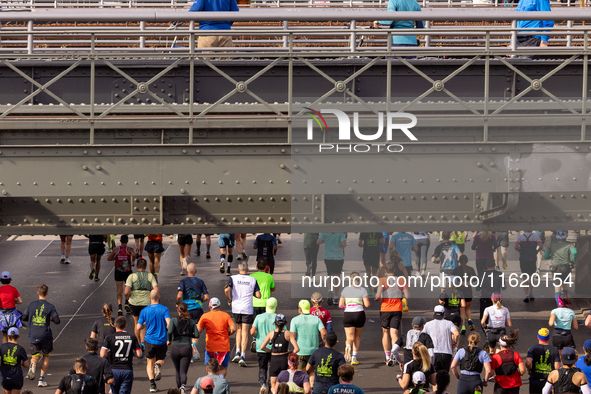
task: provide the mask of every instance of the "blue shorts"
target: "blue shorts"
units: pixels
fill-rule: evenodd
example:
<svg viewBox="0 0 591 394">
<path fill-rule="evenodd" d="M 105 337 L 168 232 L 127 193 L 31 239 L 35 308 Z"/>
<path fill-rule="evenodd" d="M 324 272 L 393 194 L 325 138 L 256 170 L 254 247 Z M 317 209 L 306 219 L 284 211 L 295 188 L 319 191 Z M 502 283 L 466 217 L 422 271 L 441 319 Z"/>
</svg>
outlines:
<svg viewBox="0 0 591 394">
<path fill-rule="evenodd" d="M 112 386 L 112 392 L 118 394 L 131 394 L 134 378 L 133 370 L 125 370 L 113 369 L 112 371 L 114 379 L 114 382 Z"/>
<path fill-rule="evenodd" d="M 211 358 L 216 358 L 218 361 L 220 366 L 227 368 L 229 364 L 230 354 L 230 352 L 211 352 L 211 353 L 206 350 L 205 353 L 205 364 L 207 365 L 208 360 Z"/>
<path fill-rule="evenodd" d="M 218 244 L 220 248 L 224 248 L 228 247 L 233 248 L 235 245 L 235 234 L 219 234 L 218 240 Z"/>
</svg>

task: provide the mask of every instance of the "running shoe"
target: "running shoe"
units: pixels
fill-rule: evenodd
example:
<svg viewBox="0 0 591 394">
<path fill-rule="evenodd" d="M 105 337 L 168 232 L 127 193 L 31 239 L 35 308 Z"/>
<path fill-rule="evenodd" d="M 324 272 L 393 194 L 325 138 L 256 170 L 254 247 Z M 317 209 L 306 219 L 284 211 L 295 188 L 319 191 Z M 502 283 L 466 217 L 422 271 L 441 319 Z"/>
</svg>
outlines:
<svg viewBox="0 0 591 394">
<path fill-rule="evenodd" d="M 100 280 L 98 276 L 95 276 L 94 281 L 97 282 Z"/>
<path fill-rule="evenodd" d="M 535 298 L 531 292 L 529 295 L 530 302 L 531 300 L 532 302 L 535 301 Z"/>
<path fill-rule="evenodd" d="M 64 261 L 64 264 L 70 264 L 70 262 L 69 257 L 66 257 Z"/>
<path fill-rule="evenodd" d="M 94 278 L 95 270 L 96 269 L 92 269 L 90 273 L 89 278 L 91 280 Z"/>
<path fill-rule="evenodd" d="M 281 240 L 280 236 L 276 236 L 278 237 L 276 239 L 278 244 L 282 244 L 282 240 Z"/>
<path fill-rule="evenodd" d="M 118 309 L 117 316 L 123 316 L 123 312 L 122 309 Z"/>
<path fill-rule="evenodd" d="M 131 304 L 130 306 L 129 301 L 126 301 L 124 308 L 125 308 L 126 312 L 130 313 L 131 311 Z"/>
<path fill-rule="evenodd" d="M 334 305 L 338 305 L 339 303 L 339 298 L 335 297 L 333 299 L 333 303 Z"/>
<path fill-rule="evenodd" d="M 327 303 L 330 306 L 334 305 L 333 304 L 333 292 L 331 291 L 328 292 Z"/>
<path fill-rule="evenodd" d="M 236 354 L 232 360 L 230 360 L 234 363 L 238 363 L 239 362 L 241 357 L 240 358 L 240 353 L 236 353 Z"/>
<path fill-rule="evenodd" d="M 402 311 L 404 312 L 408 312 L 409 310 L 409 308 L 407 304 L 407 300 L 406 299 L 402 299 L 403 308 Z"/>
<path fill-rule="evenodd" d="M 188 265 L 187 259 L 185 258 L 183 258 L 182 261 L 182 266 L 183 270 L 186 270 Z"/>
<path fill-rule="evenodd" d="M 140 355 L 139 359 L 143 359 L 145 355 L 145 342 L 141 342 L 140 346 L 141 350 L 141 357 Z"/>
<path fill-rule="evenodd" d="M 62 254 L 60 259 L 60 263 L 64 264 L 65 260 L 65 255 Z"/>
<path fill-rule="evenodd" d="M 256 342 L 254 339 L 251 343 L 250 348 L 250 352 L 255 353 L 256 353 Z"/>
<path fill-rule="evenodd" d="M 47 382 L 44 380 L 39 380 L 38 383 L 38 387 L 47 387 Z"/>
<path fill-rule="evenodd" d="M 358 365 L 359 363 L 355 357 L 353 357 L 351 361 L 351 365 Z"/>
<path fill-rule="evenodd" d="M 241 253 L 244 260 L 248 260 L 248 256 L 245 251 L 242 251 Z"/>
<path fill-rule="evenodd" d="M 154 393 L 158 391 L 156 384 L 151 384 L 150 387 L 149 391 L 152 393 Z"/>
<path fill-rule="evenodd" d="M 460 334 L 463 335 L 465 335 L 466 331 L 466 328 L 464 324 L 461 329 L 461 330 Z"/>
<path fill-rule="evenodd" d="M 237 262 L 238 261 L 241 261 L 242 260 L 242 256 L 239 252 L 236 257 Z"/>
<path fill-rule="evenodd" d="M 220 266 L 219 270 L 222 275 L 225 271 L 225 260 L 221 260 L 220 262 Z"/>
<path fill-rule="evenodd" d="M 496 271 L 500 272 L 500 268 L 497 264 L 495 267 L 495 271 Z"/>
<path fill-rule="evenodd" d="M 231 270 L 229 267 L 226 272 L 226 276 L 230 276 L 232 275 Z"/>
<path fill-rule="evenodd" d="M 259 394 L 266 394 L 267 392 L 267 388 L 265 384 L 263 384 L 260 389 Z"/>
<path fill-rule="evenodd" d="M 31 363 L 27 374 L 27 378 L 30 380 L 34 380 L 35 379 L 36 363 Z"/>
<path fill-rule="evenodd" d="M 386 363 L 388 367 L 393 367 L 395 364 L 395 359 L 394 361 L 391 357 L 390 359 L 386 359 L 385 362 Z"/>
<path fill-rule="evenodd" d="M 199 361 L 200 359 L 200 355 L 198 350 L 197 347 L 196 343 L 192 343 L 192 352 L 193 358 L 195 361 Z"/>
<path fill-rule="evenodd" d="M 347 345 L 345 351 L 345 353 L 344 357 L 346 362 L 350 362 L 351 360 L 351 346 Z"/>
<path fill-rule="evenodd" d="M 536 274 L 540 275 L 541 273 L 541 271 L 539 267 L 536 269 Z"/>
<path fill-rule="evenodd" d="M 206 258 L 208 259 L 211 258 L 211 255 L 208 251 L 206 254 Z"/>
<path fill-rule="evenodd" d="M 505 270 L 507 270 L 507 264 L 506 257 L 504 257 L 502 258 L 503 268 Z"/>
<path fill-rule="evenodd" d="M 185 387 L 184 385 L 180 387 L 179 390 L 180 394 L 186 394 L 186 385 Z"/>
<path fill-rule="evenodd" d="M 244 357 L 240 357 L 239 362 L 238 361 L 239 366 L 243 367 L 247 367 L 247 365 L 245 361 L 245 358 Z"/>
<path fill-rule="evenodd" d="M 468 322 L 469 330 L 471 331 L 475 330 L 475 326 L 471 320 L 468 320 Z"/>
<path fill-rule="evenodd" d="M 160 380 L 162 375 L 161 374 L 161 368 L 159 363 L 155 362 L 154 365 L 154 380 L 158 381 Z"/>
<path fill-rule="evenodd" d="M 528 303 L 530 300 L 529 294 L 528 296 L 527 294 L 523 300 L 523 302 Z"/>
<path fill-rule="evenodd" d="M 186 276 L 187 274 L 186 270 L 184 269 L 182 269 L 180 273 L 180 276 Z"/>
<path fill-rule="evenodd" d="M 195 254 L 198 256 L 202 255 L 201 254 L 200 250 L 196 249 L 198 250 L 195 250 Z"/>
</svg>

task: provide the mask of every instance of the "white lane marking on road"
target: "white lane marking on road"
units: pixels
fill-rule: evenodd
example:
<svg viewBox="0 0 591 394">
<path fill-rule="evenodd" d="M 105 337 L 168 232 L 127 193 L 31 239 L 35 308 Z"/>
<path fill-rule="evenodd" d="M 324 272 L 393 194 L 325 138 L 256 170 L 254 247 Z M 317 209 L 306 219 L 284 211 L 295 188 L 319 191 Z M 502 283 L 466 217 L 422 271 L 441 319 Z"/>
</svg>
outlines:
<svg viewBox="0 0 591 394">
<path fill-rule="evenodd" d="M 162 259 L 163 258 L 170 247 L 170 245 L 168 245 L 164 252 L 163 252 L 161 256 L 161 261 Z"/>
<path fill-rule="evenodd" d="M 79 307 L 69 320 L 63 327 L 62 329 L 54 340 L 55 343 L 67 327 L 82 308 L 90 297 L 97 291 L 101 288 L 108 278 L 110 278 L 115 268 L 113 267 L 109 273 L 97 288 L 89 294 L 81 304 Z"/>
<path fill-rule="evenodd" d="M 57 239 L 57 236 L 51 240 L 46 246 L 47 247 L 45 247 L 34 257 L 36 258 L 44 252 L 55 239 Z"/>
</svg>

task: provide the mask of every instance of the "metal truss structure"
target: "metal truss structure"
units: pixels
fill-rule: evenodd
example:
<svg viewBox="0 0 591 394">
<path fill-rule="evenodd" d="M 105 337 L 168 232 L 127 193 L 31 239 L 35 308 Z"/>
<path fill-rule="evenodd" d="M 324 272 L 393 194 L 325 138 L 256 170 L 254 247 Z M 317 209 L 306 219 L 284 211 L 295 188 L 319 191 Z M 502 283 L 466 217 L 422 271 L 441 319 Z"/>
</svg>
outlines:
<svg viewBox="0 0 591 394">
<path fill-rule="evenodd" d="M 271 232 L 462 229 L 588 229 L 591 216 L 591 147 L 586 128 L 589 119 L 588 80 L 588 27 L 576 24 L 585 18 L 586 10 L 518 14 L 523 18 L 571 20 L 553 30 L 552 39 L 565 45 L 542 48 L 518 48 L 509 41 L 517 35 L 515 26 L 440 27 L 418 31 L 424 46 L 400 49 L 391 45 L 391 36 L 412 32 L 384 29 L 372 33 L 356 27 L 356 22 L 404 18 L 413 21 L 417 13 L 390 13 L 373 10 L 247 10 L 228 17 L 228 13 L 207 13 L 207 20 L 326 21 L 354 21 L 345 29 L 272 27 L 255 34 L 252 29 L 215 32 L 241 38 L 258 36 L 252 45 L 206 52 L 195 47 L 200 32 L 193 27 L 205 15 L 156 10 L 102 10 L 91 16 L 97 21 L 135 20 L 137 29 L 81 28 L 59 32 L 34 28 L 34 24 L 53 20 L 53 10 L 29 13 L 29 30 L 2 29 L 3 46 L 0 50 L 0 234 L 14 234 Z M 375 131 L 378 113 L 413 113 L 417 119 L 414 142 L 400 134 L 368 153 L 350 151 L 334 132 L 316 130 L 312 140 L 306 139 L 306 108 L 358 112 L 363 126 Z M 504 10 L 424 10 L 419 17 L 435 22 L 449 20 L 515 20 L 515 12 Z M 172 20 L 188 20 L 189 28 L 175 32 L 187 46 L 173 49 L 169 44 L 145 44 L 157 36 L 169 37 L 172 32 L 156 28 L 142 32 L 142 22 L 159 23 Z M 60 37 L 66 49 L 37 45 L 40 41 Z M 0 13 L 0 22 L 27 18 L 21 12 Z M 85 19 L 73 11 L 63 10 L 62 20 Z M 23 37 L 26 43 L 7 46 L 7 37 Z M 402 152 L 388 153 L 387 143 L 403 145 Z M 329 130 L 337 129 L 335 119 L 327 117 Z M 76 48 L 67 46 L 74 37 L 82 43 Z M 334 149 L 319 150 L 319 144 L 334 145 Z M 268 37 L 276 38 L 268 46 L 261 43 Z M 433 39 L 451 40 L 433 45 Z M 359 44 L 362 36 L 372 45 Z M 536 55 L 544 59 L 519 58 Z"/>
</svg>

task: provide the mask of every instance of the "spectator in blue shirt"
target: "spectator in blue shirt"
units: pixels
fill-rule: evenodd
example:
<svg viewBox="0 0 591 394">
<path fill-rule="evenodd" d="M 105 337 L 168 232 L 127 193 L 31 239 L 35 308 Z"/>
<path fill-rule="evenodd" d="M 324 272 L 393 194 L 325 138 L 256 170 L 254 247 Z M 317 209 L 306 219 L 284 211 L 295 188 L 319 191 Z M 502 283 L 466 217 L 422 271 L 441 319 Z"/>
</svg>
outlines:
<svg viewBox="0 0 591 394">
<path fill-rule="evenodd" d="M 355 371 L 353 366 L 348 364 L 344 364 L 339 367 L 337 372 L 340 379 L 341 383 L 333 386 L 329 388 L 327 394 L 364 394 L 364 391 L 359 387 L 352 384 L 353 377 Z"/>
<path fill-rule="evenodd" d="M 379 29 L 379 25 L 386 25 L 393 29 L 411 29 L 416 28 L 421 29 L 425 27 L 422 21 L 374 21 L 374 27 Z M 419 4 L 414 0 L 389 0 L 387 11 L 421 11 Z M 420 45 L 416 35 L 392 35 L 392 46 L 403 47 L 411 47 Z"/>
<path fill-rule="evenodd" d="M 188 12 L 197 12 L 201 11 L 206 12 L 238 12 L 239 10 L 236 0 L 196 0 Z M 212 36 L 202 35 L 198 39 L 198 48 L 217 47 L 229 47 L 233 46 L 232 37 L 229 35 L 216 35 Z M 199 30 L 230 30 L 233 23 L 233 21 L 199 21 Z"/>
<path fill-rule="evenodd" d="M 548 43 L 549 35 L 535 35 L 531 36 L 527 35 L 520 35 L 520 33 L 532 33 L 524 31 L 520 32 L 518 30 L 517 37 L 518 41 L 516 46 L 523 47 L 546 47 Z M 523 11 L 527 12 L 536 11 L 551 11 L 550 3 L 549 0 L 520 0 L 516 9 L 516 11 Z M 517 21 L 517 28 L 552 28 L 554 25 L 554 21 L 531 20 L 527 21 Z M 541 31 L 535 33 L 542 33 Z"/>
</svg>

